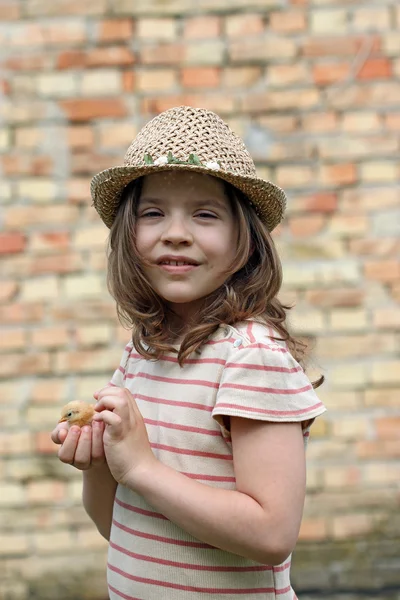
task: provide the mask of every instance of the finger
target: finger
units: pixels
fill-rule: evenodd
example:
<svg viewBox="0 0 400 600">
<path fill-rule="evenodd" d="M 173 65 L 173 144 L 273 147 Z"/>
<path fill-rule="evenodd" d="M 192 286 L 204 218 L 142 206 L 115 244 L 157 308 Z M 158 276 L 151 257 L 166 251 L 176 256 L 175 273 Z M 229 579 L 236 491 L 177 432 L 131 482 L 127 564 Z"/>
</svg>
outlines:
<svg viewBox="0 0 400 600">
<path fill-rule="evenodd" d="M 81 432 L 80 428 L 78 426 L 74 426 L 70 428 L 67 436 L 58 453 L 59 458 L 62 462 L 73 465 L 75 453 Z"/>
<path fill-rule="evenodd" d="M 125 410 L 129 410 L 129 408 L 127 400 L 118 396 L 109 396 L 107 395 L 98 400 L 95 406 L 95 411 L 100 412 L 106 409 L 112 411 L 116 411 L 119 413 Z"/>
<path fill-rule="evenodd" d="M 61 444 L 63 444 L 68 434 L 68 429 L 66 428 L 61 428 L 58 433 L 58 438 Z"/>
<path fill-rule="evenodd" d="M 64 423 L 59 423 L 56 427 L 51 433 L 51 438 L 54 443 L 58 444 L 62 444 L 64 441 L 67 435 L 69 429 L 69 425 L 70 424 L 62 422 Z"/>
<path fill-rule="evenodd" d="M 96 465 L 104 462 L 105 458 L 103 436 L 105 425 L 103 421 L 93 420 L 92 423 L 92 464 Z"/>
<path fill-rule="evenodd" d="M 113 386 L 109 385 L 97 391 L 94 395 L 96 398 L 98 400 L 106 396 L 120 397 L 124 397 L 126 392 L 130 395 L 130 391 L 126 388 L 122 388 L 117 386 Z"/>
<path fill-rule="evenodd" d="M 121 425 L 122 421 L 121 417 L 117 414 L 111 411 L 107 410 L 102 410 L 102 412 L 94 414 L 93 421 L 98 421 L 96 420 L 102 421 L 107 425 L 114 426 L 112 427 L 117 427 Z"/>
<path fill-rule="evenodd" d="M 82 427 L 75 452 L 74 459 L 73 463 L 76 468 L 80 470 L 85 470 L 89 468 L 91 463 L 92 445 L 92 434 L 91 427 L 86 425 Z"/>
</svg>

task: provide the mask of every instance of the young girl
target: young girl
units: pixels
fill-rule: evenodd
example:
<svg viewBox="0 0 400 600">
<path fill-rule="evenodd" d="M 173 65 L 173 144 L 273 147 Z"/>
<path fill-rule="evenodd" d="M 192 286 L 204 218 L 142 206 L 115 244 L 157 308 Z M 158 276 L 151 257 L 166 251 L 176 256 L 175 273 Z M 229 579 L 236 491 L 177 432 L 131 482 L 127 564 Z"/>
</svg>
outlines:
<svg viewBox="0 0 400 600">
<path fill-rule="evenodd" d="M 290 556 L 298 536 L 305 494 L 305 445 L 313 419 L 325 411 L 313 389 L 321 382 L 311 384 L 300 365 L 302 348 L 289 334 L 285 325 L 285 308 L 276 297 L 281 285 L 281 267 L 270 233 L 284 215 L 285 195 L 279 188 L 258 178 L 251 158 L 243 143 L 216 114 L 206 110 L 181 107 L 166 111 L 145 125 L 128 150 L 124 166 L 109 169 L 95 176 L 91 185 L 95 208 L 111 231 L 108 276 L 110 290 L 117 302 L 118 312 L 133 334 L 110 384 L 94 394 L 97 410 L 92 426 L 66 428 L 63 422 L 52 433 L 53 440 L 61 444 L 59 458 L 83 471 L 83 503 L 102 535 L 109 539 L 108 580 L 110 598 L 132 600 L 238 598 L 293 600 L 295 596 L 289 580 Z"/>
</svg>

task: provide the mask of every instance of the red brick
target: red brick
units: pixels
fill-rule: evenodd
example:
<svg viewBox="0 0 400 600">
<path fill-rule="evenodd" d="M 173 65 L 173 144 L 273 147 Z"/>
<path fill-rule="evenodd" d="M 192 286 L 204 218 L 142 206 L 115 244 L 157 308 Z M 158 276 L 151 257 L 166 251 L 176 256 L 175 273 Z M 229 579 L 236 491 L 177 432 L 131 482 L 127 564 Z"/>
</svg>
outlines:
<svg viewBox="0 0 400 600">
<path fill-rule="evenodd" d="M 67 128 L 66 135 L 68 144 L 72 149 L 85 147 L 84 148 L 93 146 L 94 142 L 94 133 L 92 129 L 88 126 L 71 126 Z"/>
<path fill-rule="evenodd" d="M 392 66 L 390 60 L 386 58 L 374 58 L 366 61 L 362 66 L 357 76 L 358 79 L 386 79 L 392 77 Z"/>
<path fill-rule="evenodd" d="M 219 17 L 209 16 L 203 16 L 199 17 L 189 18 L 184 22 L 184 30 L 183 34 L 186 39 L 203 39 L 220 37 L 221 32 L 221 21 Z"/>
<path fill-rule="evenodd" d="M 98 41 L 103 42 L 127 41 L 131 39 L 133 35 L 133 24 L 132 20 L 128 19 L 112 19 L 108 20 L 105 20 L 100 23 L 97 36 Z"/>
<path fill-rule="evenodd" d="M 355 183 L 357 179 L 357 172 L 356 165 L 349 163 L 339 164 L 323 165 L 321 169 L 321 182 L 330 185 L 337 186 Z"/>
<path fill-rule="evenodd" d="M 220 83 L 220 69 L 215 67 L 187 67 L 181 70 L 182 86 L 188 88 L 212 88 L 217 87 Z"/>
<path fill-rule="evenodd" d="M 3 302 L 8 302 L 14 299 L 19 290 L 18 282 L 12 281 L 2 280 L 0 288 L 0 302 L 5 303 Z"/>
<path fill-rule="evenodd" d="M 315 290 L 307 290 L 305 296 L 306 301 L 315 306 L 332 307 L 341 307 L 362 306 L 365 297 L 365 293 L 362 289 L 352 288 L 341 288 L 343 289 Z"/>
<path fill-rule="evenodd" d="M 361 239 L 349 240 L 349 249 L 352 254 L 363 256 L 398 256 L 400 253 L 400 241 L 394 238 L 367 238 Z"/>
<path fill-rule="evenodd" d="M 56 68 L 60 70 L 69 69 L 83 68 L 86 64 L 86 53 L 80 50 L 68 50 L 59 54 L 56 60 Z"/>
<path fill-rule="evenodd" d="M 310 214 L 310 215 L 295 217 L 290 218 L 289 223 L 289 229 L 291 233 L 294 237 L 304 237 L 316 234 L 322 230 L 326 222 L 325 217 L 319 214 Z"/>
<path fill-rule="evenodd" d="M 63 250 L 67 248 L 70 244 L 70 234 L 66 232 L 40 232 L 36 233 L 33 233 L 30 240 L 30 246 L 31 250 L 40 251 L 46 251 Z"/>
<path fill-rule="evenodd" d="M 172 44 L 163 44 L 147 46 L 142 46 L 140 50 L 140 59 L 143 64 L 173 65 L 174 64 L 178 65 L 182 63 L 183 58 L 185 55 L 185 45 L 178 43 L 174 43 Z"/>
<path fill-rule="evenodd" d="M 313 194 L 302 196 L 297 196 L 295 200 L 296 209 L 300 211 L 309 212 L 331 213 L 335 211 L 338 203 L 338 199 L 336 194 L 328 192 L 317 192 Z"/>
<path fill-rule="evenodd" d="M 13 303 L 13 304 L 0 307 L 0 323 L 6 324 L 22 322 L 27 323 L 41 321 L 44 316 L 44 306 L 40 303 Z"/>
<path fill-rule="evenodd" d="M 286 9 L 279 12 L 272 12 L 270 15 L 269 25 L 271 30 L 281 33 L 296 33 L 305 30 L 307 25 L 305 13 L 303 11 Z"/>
<path fill-rule="evenodd" d="M 299 539 L 303 541 L 312 541 L 323 540 L 328 537 L 328 531 L 327 520 L 321 517 L 313 518 L 309 518 L 305 517 L 302 521 L 300 530 L 299 535 Z"/>
<path fill-rule="evenodd" d="M 47 353 L 36 352 L 33 354 L 13 354 L 9 353 L 3 356 L 0 365 L 0 374 L 3 376 L 17 376 L 43 374 L 51 373 L 50 362 L 50 355 Z"/>
<path fill-rule="evenodd" d="M 0 254 L 10 254 L 22 252 L 26 246 L 26 237 L 20 233 L 14 232 L 16 233 L 0 233 Z"/>
<path fill-rule="evenodd" d="M 398 281 L 400 277 L 400 262 L 397 260 L 379 260 L 375 261 L 366 262 L 364 267 L 365 277 L 372 280 L 384 282 Z"/>
<path fill-rule="evenodd" d="M 338 126 L 338 118 L 336 114 L 332 112 L 313 112 L 315 113 L 306 114 L 302 116 L 302 127 L 305 131 L 309 133 L 316 132 L 328 132 L 336 130 Z"/>
<path fill-rule="evenodd" d="M 185 105 L 192 106 L 196 108 L 205 108 L 215 112 L 223 117 L 232 113 L 235 106 L 234 98 L 221 93 L 219 94 L 201 94 L 189 93 L 191 94 L 174 95 L 151 97 L 143 99 L 141 106 L 142 114 L 156 114 L 176 106 Z"/>
<path fill-rule="evenodd" d="M 365 47 L 366 41 L 371 41 L 371 55 L 381 49 L 381 37 L 375 34 L 365 36 L 347 36 L 343 37 L 337 36 L 310 37 L 306 38 L 302 48 L 303 53 L 307 56 L 314 56 L 318 57 L 325 56 L 331 56 L 335 57 L 339 55 L 348 55 L 352 57 L 357 54 L 364 45 Z"/>
<path fill-rule="evenodd" d="M 392 415 L 389 417 L 379 417 L 375 419 L 375 424 L 376 432 L 378 439 L 400 439 L 400 417 Z"/>
<path fill-rule="evenodd" d="M 59 103 L 60 107 L 65 113 L 68 119 L 72 121 L 88 121 L 92 119 L 102 118 L 125 117 L 127 114 L 127 109 L 124 103 L 121 99 L 102 99 L 94 98 L 92 99 L 86 99 L 66 100 Z"/>
<path fill-rule="evenodd" d="M 50 435 L 48 431 L 44 431 L 42 432 L 36 432 L 34 439 L 34 443 L 35 449 L 38 454 L 45 454 L 56 455 L 59 448 L 60 447 L 51 440 Z"/>
<path fill-rule="evenodd" d="M 264 22 L 262 16 L 255 14 L 238 14 L 240 15 L 229 16 L 226 18 L 225 25 L 226 33 L 228 37 L 239 37 L 259 34 L 263 32 L 265 28 Z"/>
<path fill-rule="evenodd" d="M 121 66 L 132 65 L 135 61 L 135 57 L 133 53 L 129 48 L 116 46 L 115 47 L 96 48 L 87 52 L 86 59 L 86 66 L 90 67 L 115 66 L 123 65 Z"/>
<path fill-rule="evenodd" d="M 70 252 L 65 252 L 61 253 L 54 253 L 47 255 L 37 255 L 32 262 L 32 264 L 28 274 L 34 275 L 45 274 L 58 273 L 62 274 L 67 273 L 71 273 L 83 270 L 84 266 L 84 260 L 81 254 Z"/>
<path fill-rule="evenodd" d="M 385 459 L 400 458 L 400 439 L 396 440 L 363 441 L 357 442 L 355 449 L 357 458 L 374 460 L 379 459 Z"/>
<path fill-rule="evenodd" d="M 14 71 L 26 70 L 42 71 L 52 68 L 52 57 L 50 53 L 41 53 L 35 52 L 25 55 L 22 52 L 17 55 L 7 57 L 9 58 L 0 59 L 0 64 L 3 64 L 5 68 Z"/>
<path fill-rule="evenodd" d="M 315 81 L 316 85 L 327 85 L 339 82 L 344 80 L 348 75 L 350 71 L 350 63 L 326 63 L 324 64 L 319 64 L 314 67 L 312 72 L 314 81 Z"/>
<path fill-rule="evenodd" d="M 19 2 L 7 0 L 4 0 L 0 5 L 0 21 L 8 21 L 20 19 L 21 15 L 20 10 L 20 6 Z"/>
<path fill-rule="evenodd" d="M 385 119 L 385 125 L 389 130 L 393 130 L 400 131 L 400 113 L 399 113 L 393 112 L 395 113 L 389 113 L 384 117 Z"/>
<path fill-rule="evenodd" d="M 228 88 L 241 87 L 247 88 L 251 86 L 257 82 L 262 76 L 262 71 L 261 67 L 249 67 L 230 67 L 223 69 L 223 86 Z"/>
<path fill-rule="evenodd" d="M 391 330 L 400 328 L 400 307 L 394 307 L 392 308 L 383 308 L 375 310 L 373 316 L 373 323 L 375 327 L 382 329 L 387 329 Z"/>
<path fill-rule="evenodd" d="M 3 157 L 1 161 L 4 173 L 9 176 L 24 175 L 52 175 L 54 167 L 53 160 L 50 156 L 39 156 L 29 155 L 29 156 L 20 154 L 17 156 L 11 154 Z"/>
</svg>

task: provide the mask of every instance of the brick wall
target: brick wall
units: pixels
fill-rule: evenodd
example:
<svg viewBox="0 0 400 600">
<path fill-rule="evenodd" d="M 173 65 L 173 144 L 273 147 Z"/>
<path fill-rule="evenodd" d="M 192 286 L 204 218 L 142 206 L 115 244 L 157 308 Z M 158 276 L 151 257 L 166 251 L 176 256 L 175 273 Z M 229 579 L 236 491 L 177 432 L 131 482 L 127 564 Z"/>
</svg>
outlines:
<svg viewBox="0 0 400 600">
<path fill-rule="evenodd" d="M 330 411 L 315 424 L 309 450 L 308 499 L 292 576 L 299 591 L 362 589 L 400 586 L 400 520 L 398 508 L 400 487 L 399 328 L 400 323 L 399 200 L 398 194 L 400 121 L 400 9 L 395 1 L 283 0 L 176 0 L 135 2 L 128 0 L 3 0 L 0 5 L 0 151 L 2 222 L 1 234 L 0 449 L 0 536 L 0 598 L 105 599 L 105 544 L 80 507 L 80 474 L 58 462 L 48 434 L 58 416 L 60 405 L 71 399 L 88 399 L 109 378 L 128 336 L 117 323 L 113 303 L 106 292 L 104 243 L 107 233 L 90 204 L 88 184 L 94 172 L 121 163 L 125 149 L 142 124 L 156 112 L 181 103 L 208 107 L 220 113 L 247 142 L 261 175 L 286 188 L 290 199 L 287 218 L 275 235 L 284 263 L 285 283 L 282 298 L 298 305 L 290 320 L 298 333 L 311 340 L 314 348 L 313 372 L 326 374 L 327 382 L 320 394 Z"/>
</svg>

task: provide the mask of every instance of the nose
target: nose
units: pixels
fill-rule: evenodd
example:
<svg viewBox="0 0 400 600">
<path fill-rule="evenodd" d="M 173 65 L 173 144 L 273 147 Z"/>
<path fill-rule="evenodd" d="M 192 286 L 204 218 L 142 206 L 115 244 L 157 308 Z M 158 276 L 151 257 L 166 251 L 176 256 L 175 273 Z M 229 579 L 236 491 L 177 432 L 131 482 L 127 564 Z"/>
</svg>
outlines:
<svg viewBox="0 0 400 600">
<path fill-rule="evenodd" d="M 183 217 L 179 216 L 175 216 L 170 218 L 165 224 L 165 228 L 163 232 L 161 237 L 161 241 L 167 244 L 177 245 L 182 244 L 189 245 L 193 243 L 193 238 L 191 230 L 189 225 Z"/>
</svg>

